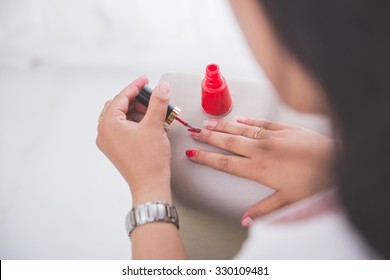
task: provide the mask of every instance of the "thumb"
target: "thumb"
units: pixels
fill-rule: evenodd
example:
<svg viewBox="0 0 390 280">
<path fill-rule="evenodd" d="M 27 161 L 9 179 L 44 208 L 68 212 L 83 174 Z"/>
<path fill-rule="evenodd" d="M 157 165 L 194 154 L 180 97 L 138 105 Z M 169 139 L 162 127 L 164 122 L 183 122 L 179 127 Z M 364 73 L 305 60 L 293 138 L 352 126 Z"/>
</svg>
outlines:
<svg viewBox="0 0 390 280">
<path fill-rule="evenodd" d="M 163 124 L 166 118 L 167 110 L 169 103 L 170 88 L 168 83 L 163 82 L 156 86 L 152 93 L 149 103 L 148 108 L 142 121 L 151 124 Z"/>
<path fill-rule="evenodd" d="M 248 227 L 253 224 L 254 219 L 255 219 L 268 213 L 281 207 L 285 204 L 282 199 L 280 193 L 281 192 L 276 191 L 276 192 L 253 205 L 245 212 L 241 219 L 241 223 L 243 227 Z"/>
</svg>

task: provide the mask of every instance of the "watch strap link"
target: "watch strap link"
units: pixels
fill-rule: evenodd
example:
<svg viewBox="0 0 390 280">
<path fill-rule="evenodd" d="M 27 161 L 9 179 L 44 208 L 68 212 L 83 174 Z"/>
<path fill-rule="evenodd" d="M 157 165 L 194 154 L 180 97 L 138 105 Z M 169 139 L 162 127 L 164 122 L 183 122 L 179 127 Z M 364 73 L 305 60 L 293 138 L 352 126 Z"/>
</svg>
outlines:
<svg viewBox="0 0 390 280">
<path fill-rule="evenodd" d="M 175 206 L 168 203 L 160 202 L 147 202 L 139 205 L 131 210 L 128 215 L 126 219 L 128 224 L 128 235 L 130 236 L 132 232 L 136 227 L 147 223 L 154 222 L 167 222 L 175 224 L 179 230 L 179 223 L 178 214 Z"/>
</svg>

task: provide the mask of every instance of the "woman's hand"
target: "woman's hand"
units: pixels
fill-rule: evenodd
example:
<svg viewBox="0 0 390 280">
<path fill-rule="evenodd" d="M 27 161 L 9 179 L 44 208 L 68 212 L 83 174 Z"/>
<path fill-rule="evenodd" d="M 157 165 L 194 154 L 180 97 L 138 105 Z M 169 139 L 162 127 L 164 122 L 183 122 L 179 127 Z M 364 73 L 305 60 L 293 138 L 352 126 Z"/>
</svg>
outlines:
<svg viewBox="0 0 390 280">
<path fill-rule="evenodd" d="M 113 163 L 127 181 L 131 189 L 134 207 L 144 202 L 155 201 L 172 202 L 170 186 L 170 168 L 171 148 L 164 127 L 165 118 L 169 101 L 169 87 L 167 83 L 162 83 L 154 89 L 147 109 L 135 100 L 136 95 L 148 82 L 147 78 L 141 77 L 128 86 L 111 101 L 107 102 L 103 109 L 99 122 L 98 129 L 97 144 L 100 149 Z M 131 234 L 132 242 L 132 258 L 137 259 L 181 259 L 185 258 L 184 250 L 178 230 L 174 224 L 161 222 L 143 224 L 135 228 Z"/>
<path fill-rule="evenodd" d="M 255 218 L 283 206 L 311 195 L 319 190 L 332 185 L 333 177 L 331 170 L 333 153 L 333 141 L 330 139 L 315 132 L 299 127 L 257 119 L 242 117 L 238 117 L 237 123 L 220 120 L 209 120 L 204 122 L 207 129 L 202 129 L 201 133 L 189 132 L 194 139 L 231 152 L 236 155 L 226 155 L 199 150 L 187 150 L 187 155 L 191 160 L 234 175 L 250 179 L 275 189 L 274 193 L 251 207 L 242 217 L 242 226 L 249 226 Z"/>
<path fill-rule="evenodd" d="M 141 88 L 145 86 L 148 82 L 147 77 L 141 77 L 130 84 L 111 101 L 106 102 L 99 120 L 98 130 L 98 134 L 96 142 L 101 151 L 109 158 L 129 184 L 132 194 L 134 206 L 146 201 L 154 201 L 158 200 L 171 203 L 170 180 L 170 165 L 171 151 L 170 144 L 164 129 L 164 123 L 169 101 L 169 84 L 163 83 L 154 89 L 147 111 L 140 103 L 134 101 Z"/>
</svg>

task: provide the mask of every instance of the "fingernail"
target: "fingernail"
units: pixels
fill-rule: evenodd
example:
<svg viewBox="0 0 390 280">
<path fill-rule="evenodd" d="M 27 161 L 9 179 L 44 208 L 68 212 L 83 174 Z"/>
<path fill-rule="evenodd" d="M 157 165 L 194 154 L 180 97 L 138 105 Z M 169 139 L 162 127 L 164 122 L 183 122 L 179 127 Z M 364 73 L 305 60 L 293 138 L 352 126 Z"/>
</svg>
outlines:
<svg viewBox="0 0 390 280">
<path fill-rule="evenodd" d="M 245 124 L 248 119 L 247 117 L 239 116 L 235 116 L 236 122 L 239 123 L 244 123 Z"/>
<path fill-rule="evenodd" d="M 254 223 L 252 219 L 248 216 L 246 217 L 243 219 L 242 219 L 241 223 L 243 227 L 248 227 L 252 225 Z"/>
<path fill-rule="evenodd" d="M 165 82 L 161 82 L 158 87 L 160 91 L 164 96 L 168 96 L 169 94 L 170 88 L 169 84 Z"/>
<path fill-rule="evenodd" d="M 195 129 L 189 128 L 188 131 L 190 134 L 190 135 L 195 136 L 199 135 L 201 131 L 200 129 Z"/>
<path fill-rule="evenodd" d="M 241 219 L 242 220 L 249 216 L 249 211 L 246 211 L 243 215 Z"/>
<path fill-rule="evenodd" d="M 216 127 L 218 122 L 216 121 L 218 120 L 205 120 L 204 119 L 203 124 L 206 128 L 212 129 Z"/>
<path fill-rule="evenodd" d="M 196 150 L 186 150 L 186 156 L 190 158 L 196 156 L 196 155 L 198 151 Z"/>
</svg>

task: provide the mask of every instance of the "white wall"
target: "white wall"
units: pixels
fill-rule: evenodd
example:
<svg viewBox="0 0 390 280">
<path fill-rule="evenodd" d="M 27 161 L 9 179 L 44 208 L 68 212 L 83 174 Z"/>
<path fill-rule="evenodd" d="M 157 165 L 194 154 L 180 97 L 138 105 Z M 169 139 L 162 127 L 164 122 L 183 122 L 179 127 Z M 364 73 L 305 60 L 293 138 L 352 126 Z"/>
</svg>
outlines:
<svg viewBox="0 0 390 280">
<path fill-rule="evenodd" d="M 0 0 L 0 63 L 23 66 L 22 59 L 25 59 L 25 67 L 41 62 L 59 63 L 69 65 L 116 66 L 133 68 L 144 74 L 153 69 L 160 72 L 179 71 L 199 72 L 209 63 L 214 62 L 221 64 L 221 68 L 230 75 L 258 76 L 257 67 L 247 49 L 227 1 L 222 0 L 66 0 Z"/>
</svg>

